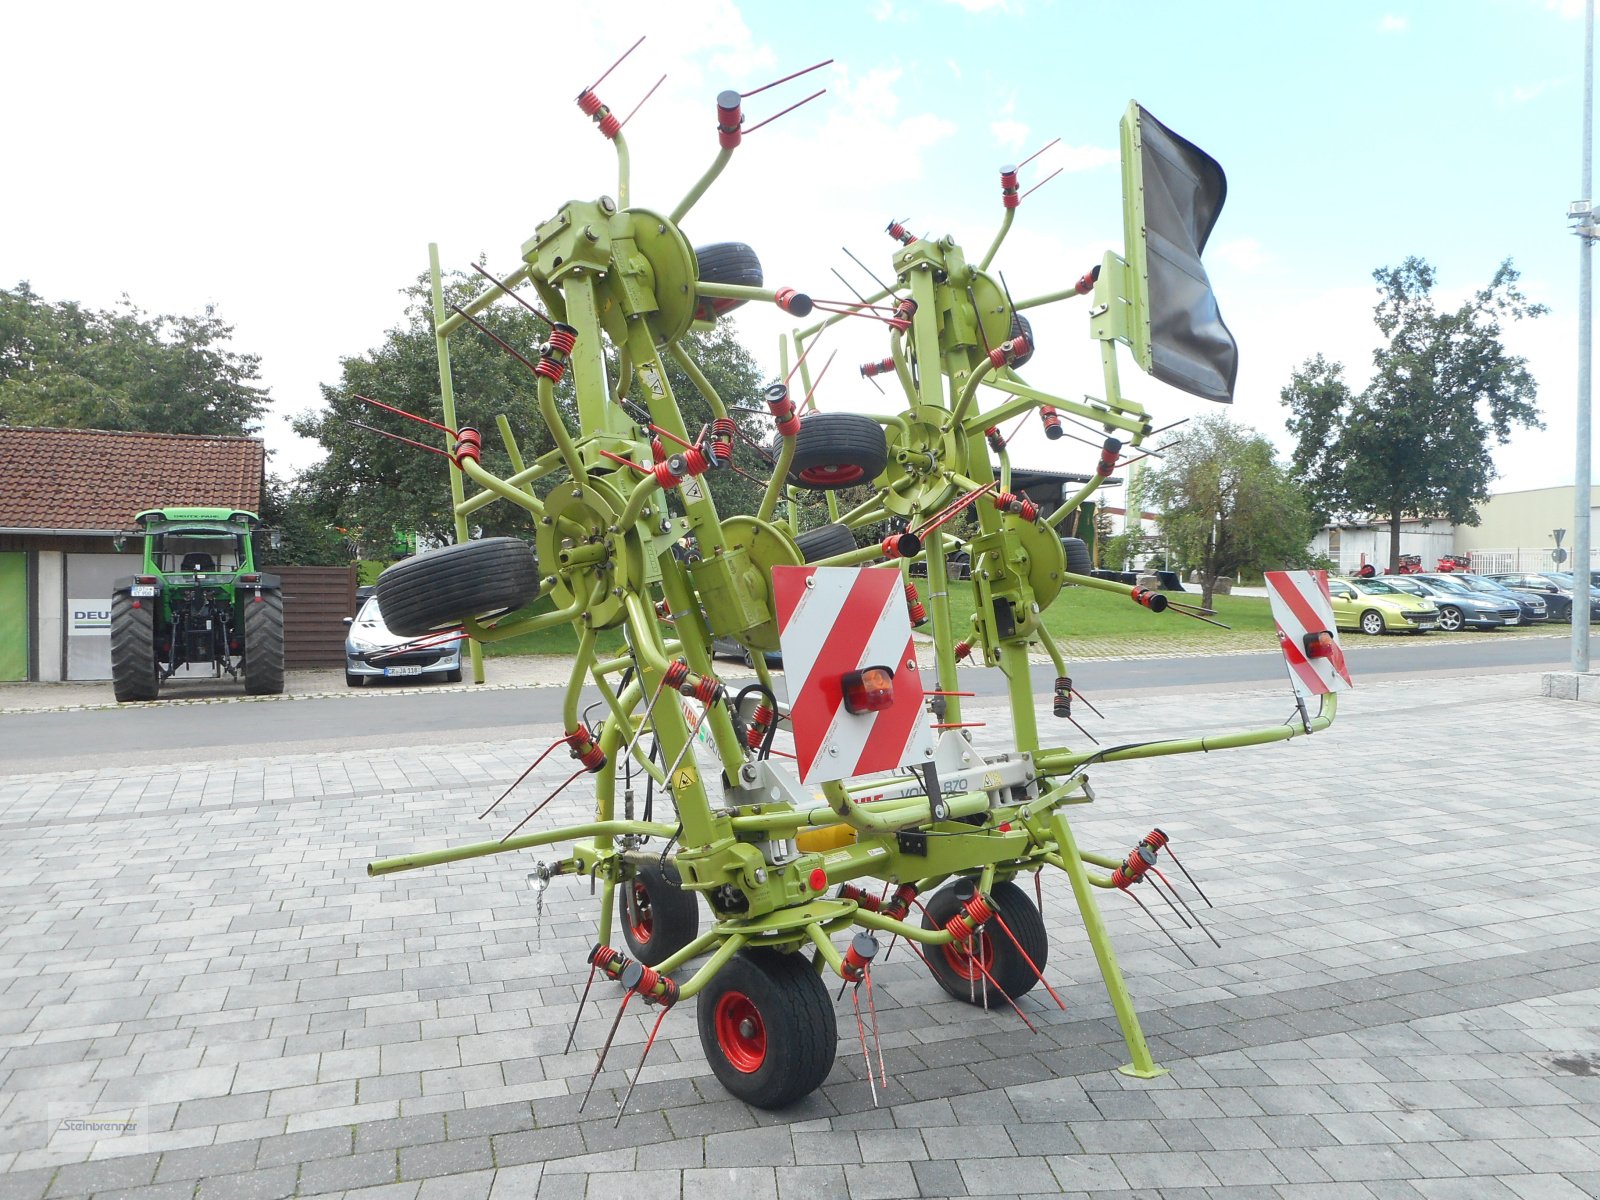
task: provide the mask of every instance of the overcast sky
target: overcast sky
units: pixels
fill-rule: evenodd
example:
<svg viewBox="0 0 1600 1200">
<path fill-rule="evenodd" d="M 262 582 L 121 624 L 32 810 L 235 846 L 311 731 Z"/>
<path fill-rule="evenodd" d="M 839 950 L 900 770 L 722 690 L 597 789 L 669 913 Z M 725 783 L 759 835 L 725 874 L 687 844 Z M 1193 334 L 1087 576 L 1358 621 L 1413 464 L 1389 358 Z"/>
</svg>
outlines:
<svg viewBox="0 0 1600 1200">
<path fill-rule="evenodd" d="M 1547 430 L 1521 433 L 1497 457 L 1503 491 L 1572 481 L 1578 248 L 1564 214 L 1579 192 L 1583 21 L 1578 0 L 1462 0 L 1402 3 L 1076 3 L 1018 0 L 521 4 L 291 3 L 272 5 L 11 4 L 3 18 L 13 127 L 0 203 L 0 280 L 28 280 L 43 297 L 109 308 L 124 292 L 151 312 L 194 312 L 211 303 L 236 329 L 236 348 L 260 354 L 274 409 L 264 429 L 275 471 L 288 475 L 319 454 L 288 431 L 289 416 L 320 404 L 319 385 L 337 381 L 339 359 L 379 345 L 435 240 L 448 267 L 486 253 L 492 270 L 511 271 L 523 241 L 566 200 L 616 193 L 615 156 L 572 100 L 642 34 L 646 41 L 597 91 L 623 115 L 665 74 L 666 81 L 628 126 L 634 205 L 669 212 L 715 154 L 714 100 L 831 56 L 832 66 L 747 101 L 747 126 L 824 86 L 825 96 L 748 137 L 728 170 L 683 223 L 692 243 L 745 240 L 759 252 L 769 282 L 840 300 L 849 296 L 829 267 L 868 287 L 844 246 L 885 278 L 893 245 L 881 229 L 894 216 L 922 235 L 952 234 L 979 258 L 1000 217 L 997 168 L 1062 139 L 1024 171 L 1024 187 L 1062 173 L 1026 201 L 997 263 L 1017 297 L 1061 288 L 1121 244 L 1116 124 L 1130 97 L 1218 159 L 1228 174 L 1229 197 L 1206 260 L 1242 358 L 1233 416 L 1289 447 L 1278 393 L 1297 364 L 1317 352 L 1342 362 L 1358 386 L 1371 370 L 1373 269 L 1416 254 L 1434 263 L 1446 298 L 1464 298 L 1510 256 L 1550 315 L 1508 336 L 1537 376 Z M 1033 314 L 1039 346 L 1029 381 L 1071 398 L 1101 390 L 1081 300 Z M 887 407 L 855 367 L 886 352 L 881 326 L 854 321 L 828 345 L 840 355 L 817 397 L 824 408 Z M 1124 391 L 1165 423 L 1212 407 L 1123 368 Z M 1075 442 L 1046 443 L 1030 426 L 1017 457 L 1026 465 L 1090 470 L 1096 453 Z M 736 318 L 750 350 L 771 371 L 785 318 L 749 305 Z"/>
</svg>

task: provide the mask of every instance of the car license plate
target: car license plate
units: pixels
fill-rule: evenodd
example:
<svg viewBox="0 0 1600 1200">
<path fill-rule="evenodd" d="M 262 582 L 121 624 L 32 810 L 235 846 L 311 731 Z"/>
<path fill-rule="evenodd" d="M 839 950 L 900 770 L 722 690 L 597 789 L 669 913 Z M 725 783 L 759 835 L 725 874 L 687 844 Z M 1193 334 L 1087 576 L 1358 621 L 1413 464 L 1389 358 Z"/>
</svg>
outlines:
<svg viewBox="0 0 1600 1200">
<path fill-rule="evenodd" d="M 136 597 L 153 597 L 156 593 L 155 586 L 150 584 L 134 584 L 131 589 L 131 596 Z"/>
<path fill-rule="evenodd" d="M 388 677 L 419 676 L 422 672 L 422 667 L 418 665 L 402 665 L 384 667 L 384 675 Z"/>
</svg>

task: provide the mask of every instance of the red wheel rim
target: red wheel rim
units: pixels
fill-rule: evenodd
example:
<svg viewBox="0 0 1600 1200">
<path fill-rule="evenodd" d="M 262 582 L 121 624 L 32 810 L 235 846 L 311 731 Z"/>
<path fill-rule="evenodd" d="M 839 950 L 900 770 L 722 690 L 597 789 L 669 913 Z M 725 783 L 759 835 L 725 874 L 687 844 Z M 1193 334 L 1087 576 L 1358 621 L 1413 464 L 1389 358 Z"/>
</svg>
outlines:
<svg viewBox="0 0 1600 1200">
<path fill-rule="evenodd" d="M 648 943 L 653 933 L 653 916 L 648 889 L 640 882 L 635 881 L 629 894 L 628 913 L 629 927 L 635 941 L 641 944 Z"/>
<path fill-rule="evenodd" d="M 983 970 L 979 970 L 978 964 L 992 975 L 995 952 L 991 937 L 984 936 L 978 940 L 979 947 L 975 956 L 971 951 L 972 942 L 963 947 L 953 942 L 945 944 L 942 949 L 947 966 L 959 979 L 970 982 L 985 980 Z"/>
<path fill-rule="evenodd" d="M 714 1015 L 714 1025 L 718 1045 L 727 1061 L 736 1069 L 746 1074 L 758 1071 L 764 1062 L 766 1053 L 766 1032 L 759 1013 L 748 997 L 742 993 L 731 991 L 720 997 Z"/>
<path fill-rule="evenodd" d="M 799 472 L 799 477 L 802 481 L 817 485 L 839 485 L 853 483 L 863 478 L 865 471 L 857 465 L 844 464 L 842 465 L 823 465 L 806 469 Z"/>
</svg>

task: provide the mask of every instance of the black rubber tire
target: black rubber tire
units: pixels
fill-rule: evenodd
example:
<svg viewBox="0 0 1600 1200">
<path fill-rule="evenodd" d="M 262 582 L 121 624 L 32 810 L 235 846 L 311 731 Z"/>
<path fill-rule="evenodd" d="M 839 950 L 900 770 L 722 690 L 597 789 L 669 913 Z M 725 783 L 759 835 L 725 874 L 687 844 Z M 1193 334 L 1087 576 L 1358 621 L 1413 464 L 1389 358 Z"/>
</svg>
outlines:
<svg viewBox="0 0 1600 1200">
<path fill-rule="evenodd" d="M 997 917 L 1007 925 L 1034 964 L 1031 968 L 1014 942 L 992 920 L 982 933 L 984 964 L 993 980 L 986 980 L 969 956 L 952 945 L 927 947 L 924 956 L 933 977 L 946 992 L 962 1001 L 989 1008 L 1007 1006 L 1006 994 L 1015 1001 L 1039 982 L 1034 966 L 1042 973 L 1047 963 L 1048 939 L 1041 915 L 1027 895 L 1012 882 L 996 883 L 991 894 Z M 924 929 L 942 928 L 957 913 L 959 906 L 952 883 L 935 893 L 927 903 L 922 922 Z"/>
<path fill-rule="evenodd" d="M 1027 318 L 1021 314 L 1013 311 L 1008 338 L 1015 338 L 1020 334 L 1027 338 L 1029 349 L 1024 353 L 1016 357 L 1011 364 L 1013 368 L 1019 368 L 1027 364 L 1033 355 L 1036 345 L 1031 325 Z"/>
<path fill-rule="evenodd" d="M 670 863 L 664 869 L 652 862 L 637 866 L 633 880 L 624 880 L 617 890 L 618 920 L 624 939 L 634 958 L 648 966 L 655 966 L 688 945 L 699 934 L 699 903 L 695 893 L 683 891 L 677 868 Z"/>
<path fill-rule="evenodd" d="M 806 564 L 854 551 L 857 547 L 854 534 L 842 523 L 829 523 L 804 531 L 796 536 L 795 540 Z"/>
<path fill-rule="evenodd" d="M 155 660 L 154 641 L 154 610 L 160 599 L 142 599 L 136 609 L 132 598 L 126 591 L 113 595 L 110 631 L 111 664 L 114 694 L 118 702 L 148 701 L 157 698 L 160 679 Z"/>
<path fill-rule="evenodd" d="M 1384 617 L 1376 610 L 1364 610 L 1359 619 L 1359 626 L 1362 633 L 1374 636 L 1381 635 L 1385 630 Z M 1370 627 L 1375 624 L 1376 628 Z"/>
<path fill-rule="evenodd" d="M 696 248 L 695 254 L 698 265 L 698 279 L 705 282 L 731 284 L 758 288 L 763 286 L 763 273 L 757 253 L 747 244 L 735 242 L 713 244 Z M 731 311 L 748 302 L 740 299 L 706 297 L 703 301 L 717 317 Z"/>
<path fill-rule="evenodd" d="M 1438 628 L 1445 632 L 1458 632 L 1465 628 L 1465 619 L 1461 609 L 1455 606 L 1446 604 L 1439 606 Z"/>
<path fill-rule="evenodd" d="M 1074 574 L 1089 575 L 1093 569 L 1092 557 L 1086 543 L 1081 539 L 1073 537 L 1062 537 L 1061 541 L 1064 553 L 1067 571 Z"/>
<path fill-rule="evenodd" d="M 759 1109 L 781 1109 L 803 1098 L 822 1084 L 832 1067 L 837 1048 L 837 1027 L 833 1007 L 824 983 L 803 955 L 765 950 L 741 950 L 704 986 L 697 999 L 697 1025 L 706 1059 L 722 1085 L 737 1098 Z"/>
<path fill-rule="evenodd" d="M 815 412 L 802 419 L 788 475 L 788 483 L 811 490 L 830 491 L 868 483 L 882 473 L 888 463 L 888 447 L 882 427 L 875 421 L 861 414 L 844 412 Z"/>
<path fill-rule="evenodd" d="M 242 629 L 243 633 L 245 692 L 251 695 L 275 695 L 283 693 L 285 677 L 284 601 L 280 590 L 263 590 L 257 595 L 247 597 L 243 604 Z"/>
<path fill-rule="evenodd" d="M 376 586 L 384 622 L 394 632 L 411 638 L 462 623 L 466 619 L 496 615 L 522 608 L 535 600 L 540 580 L 533 546 L 513 537 L 496 537 L 444 546 L 393 564 L 380 575 Z"/>
<path fill-rule="evenodd" d="M 451 683 L 462 683 L 464 676 L 462 668 L 457 669 L 446 672 L 445 677 L 446 682 Z"/>
<path fill-rule="evenodd" d="M 346 671 L 345 676 L 346 686 L 352 688 L 357 688 L 364 687 L 367 677 Z"/>
</svg>

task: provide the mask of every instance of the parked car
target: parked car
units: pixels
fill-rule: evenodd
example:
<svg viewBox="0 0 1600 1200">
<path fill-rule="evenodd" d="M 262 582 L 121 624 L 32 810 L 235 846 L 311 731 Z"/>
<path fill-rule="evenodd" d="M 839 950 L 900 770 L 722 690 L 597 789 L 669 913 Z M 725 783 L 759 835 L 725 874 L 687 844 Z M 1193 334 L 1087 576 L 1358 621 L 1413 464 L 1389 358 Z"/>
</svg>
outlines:
<svg viewBox="0 0 1600 1200">
<path fill-rule="evenodd" d="M 1436 577 L 1422 578 L 1416 575 L 1384 576 L 1384 581 L 1404 591 L 1434 600 L 1439 612 L 1438 627 L 1441 631 L 1455 632 L 1465 628 L 1488 630 L 1516 624 L 1520 621 L 1520 609 L 1509 600 L 1503 601 L 1472 591 L 1453 579 Z"/>
<path fill-rule="evenodd" d="M 726 637 L 713 638 L 711 657 L 738 661 L 747 666 L 753 666 L 753 657 L 751 651 L 732 638 Z M 762 651 L 768 669 L 782 669 L 782 656 L 780 651 Z"/>
<path fill-rule="evenodd" d="M 1417 597 L 1393 586 L 1385 579 L 1364 577 L 1355 579 L 1329 579 L 1328 584 L 1336 625 L 1342 629 L 1357 629 L 1366 634 L 1379 635 L 1385 632 L 1422 632 L 1436 628 L 1438 621 L 1438 609 L 1431 600 Z"/>
<path fill-rule="evenodd" d="M 1531 593 L 1514 591 L 1496 581 L 1480 575 L 1463 572 L 1450 572 L 1446 578 L 1483 595 L 1517 604 L 1520 610 L 1522 624 L 1544 623 L 1550 619 L 1548 607 L 1543 599 Z M 1430 575 L 1425 574 L 1419 578 L 1430 579 Z"/>
<path fill-rule="evenodd" d="M 1545 599 L 1552 619 L 1571 622 L 1574 579 L 1571 573 L 1509 572 L 1492 574 L 1488 577 L 1516 590 L 1533 592 Z M 1600 594 L 1591 588 L 1591 619 L 1600 620 Z"/>
<path fill-rule="evenodd" d="M 444 678 L 447 682 L 458 683 L 463 679 L 461 644 L 460 640 L 431 644 L 432 638 L 408 638 L 392 632 L 384 623 L 376 595 L 369 595 L 355 617 L 345 619 L 348 628 L 345 646 L 347 687 L 365 686 L 368 681 L 401 678 Z M 419 648 L 398 653 L 385 653 L 413 642 L 426 643 Z"/>
</svg>

